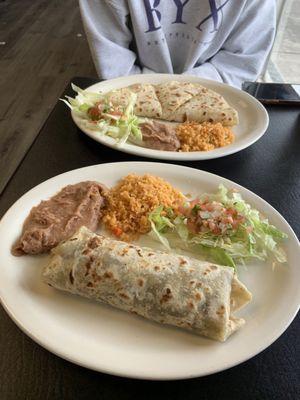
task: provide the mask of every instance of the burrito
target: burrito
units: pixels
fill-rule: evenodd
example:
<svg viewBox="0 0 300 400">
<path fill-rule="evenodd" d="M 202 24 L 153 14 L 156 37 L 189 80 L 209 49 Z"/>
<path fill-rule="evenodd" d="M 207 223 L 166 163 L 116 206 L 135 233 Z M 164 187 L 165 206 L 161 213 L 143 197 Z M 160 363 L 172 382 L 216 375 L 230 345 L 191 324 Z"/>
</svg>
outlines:
<svg viewBox="0 0 300 400">
<path fill-rule="evenodd" d="M 251 294 L 237 278 L 232 268 L 220 266 L 207 262 L 203 262 L 186 256 L 157 251 L 118 241 L 94 233 L 83 226 L 75 235 L 52 250 L 50 261 L 43 271 L 43 278 L 44 282 L 55 288 L 105 303 L 122 310 L 133 313 L 159 323 L 171 325 L 189 330 L 196 334 L 220 341 L 224 341 L 244 324 L 244 319 L 233 317 L 233 312 L 247 304 L 251 299 Z"/>
</svg>

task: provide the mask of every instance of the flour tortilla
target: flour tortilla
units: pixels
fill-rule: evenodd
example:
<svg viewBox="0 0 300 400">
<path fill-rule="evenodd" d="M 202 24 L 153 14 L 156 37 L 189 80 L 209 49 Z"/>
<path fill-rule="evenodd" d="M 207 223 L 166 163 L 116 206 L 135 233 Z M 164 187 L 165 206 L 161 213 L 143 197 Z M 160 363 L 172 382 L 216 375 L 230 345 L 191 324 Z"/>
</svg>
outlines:
<svg viewBox="0 0 300 400">
<path fill-rule="evenodd" d="M 130 90 L 137 94 L 137 99 L 134 111 L 135 111 L 136 115 L 151 118 L 162 118 L 162 109 L 161 104 L 158 99 L 153 85 L 149 84 L 137 84 L 129 86 Z"/>
<path fill-rule="evenodd" d="M 162 107 L 162 119 L 171 121 L 175 120 L 173 115 L 176 110 L 181 106 L 193 98 L 198 92 L 196 86 L 191 83 L 185 83 L 174 81 L 169 82 L 158 85 L 155 86 L 155 90 Z"/>
<path fill-rule="evenodd" d="M 136 93 L 137 97 L 134 109 L 134 113 L 138 116 L 146 117 L 151 118 L 161 118 L 162 114 L 162 108 L 160 103 L 156 95 L 153 85 L 149 84 L 138 84 L 123 88 L 113 91 L 108 94 L 110 102 L 116 106 L 124 108 L 126 107 L 130 98 L 132 92 Z"/>
<path fill-rule="evenodd" d="M 137 93 L 137 99 L 134 111 L 136 115 L 151 118 L 158 118 L 169 121 L 179 122 L 192 121 L 200 123 L 206 122 L 221 123 L 225 126 L 233 126 L 238 124 L 238 114 L 236 110 L 230 106 L 222 96 L 214 91 L 196 83 L 171 81 L 157 85 L 145 84 L 137 84 L 111 92 L 110 98 L 113 103 L 125 107 L 128 103 L 131 92 Z"/>
<path fill-rule="evenodd" d="M 169 114 L 171 120 L 179 122 L 189 121 L 200 122 L 198 123 L 206 122 L 221 123 L 225 126 L 233 126 L 238 124 L 238 114 L 236 110 L 229 106 L 229 105 L 223 97 L 217 93 L 200 85 L 197 85 L 198 90 L 198 94 Z"/>
<path fill-rule="evenodd" d="M 108 304 L 119 309 L 142 316 L 150 320 L 190 330 L 198 335 L 202 335 L 215 340 L 224 341 L 244 324 L 244 320 L 233 316 L 233 311 L 241 308 L 251 300 L 251 295 L 245 287 L 236 277 L 232 268 L 221 266 L 179 255 L 160 252 L 111 239 L 101 235 L 97 235 L 83 227 L 72 238 L 53 249 L 50 262 L 43 271 L 43 278 L 44 282 L 58 289 L 66 291 Z"/>
</svg>

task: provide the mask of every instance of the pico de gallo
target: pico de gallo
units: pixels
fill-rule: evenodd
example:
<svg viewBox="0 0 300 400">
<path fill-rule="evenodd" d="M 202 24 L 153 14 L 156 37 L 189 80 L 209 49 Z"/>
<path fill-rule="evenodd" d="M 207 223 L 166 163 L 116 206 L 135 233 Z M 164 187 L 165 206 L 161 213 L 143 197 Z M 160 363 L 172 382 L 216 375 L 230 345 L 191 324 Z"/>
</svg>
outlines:
<svg viewBox="0 0 300 400">
<path fill-rule="evenodd" d="M 285 251 L 277 244 L 288 236 L 269 223 L 267 219 L 243 200 L 241 194 L 235 190 L 228 190 L 222 184 L 215 194 L 204 194 L 191 201 L 186 200 L 179 208 L 173 209 L 162 206 L 157 207 L 149 216 L 152 229 L 151 234 L 160 240 L 166 248 L 177 247 L 199 252 L 217 263 L 235 268 L 237 264 L 243 264 L 252 258 L 265 260 L 271 253 L 278 262 L 286 262 Z"/>
</svg>

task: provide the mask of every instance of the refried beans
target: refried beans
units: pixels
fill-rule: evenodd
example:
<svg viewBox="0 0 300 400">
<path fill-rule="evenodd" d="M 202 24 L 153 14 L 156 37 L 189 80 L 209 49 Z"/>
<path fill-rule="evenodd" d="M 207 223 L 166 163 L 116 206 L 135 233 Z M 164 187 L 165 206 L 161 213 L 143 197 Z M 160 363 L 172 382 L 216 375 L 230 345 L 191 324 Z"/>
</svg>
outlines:
<svg viewBox="0 0 300 400">
<path fill-rule="evenodd" d="M 140 124 L 140 128 L 142 132 L 143 140 L 146 147 L 159 150 L 172 151 L 176 151 L 180 148 L 180 143 L 176 135 L 176 127 L 173 126 L 167 123 L 163 123 L 155 121 L 151 121 L 144 123 Z"/>
<path fill-rule="evenodd" d="M 60 242 L 72 236 L 81 226 L 85 226 L 94 231 L 98 228 L 100 217 L 100 211 L 104 204 L 104 198 L 101 194 L 106 190 L 105 186 L 93 181 L 85 181 L 73 185 L 69 185 L 65 187 L 59 192 L 48 200 L 42 202 L 37 206 L 32 208 L 24 223 L 21 236 L 12 249 L 12 254 L 18 256 L 26 254 L 37 254 L 46 252 L 53 248 Z"/>
</svg>

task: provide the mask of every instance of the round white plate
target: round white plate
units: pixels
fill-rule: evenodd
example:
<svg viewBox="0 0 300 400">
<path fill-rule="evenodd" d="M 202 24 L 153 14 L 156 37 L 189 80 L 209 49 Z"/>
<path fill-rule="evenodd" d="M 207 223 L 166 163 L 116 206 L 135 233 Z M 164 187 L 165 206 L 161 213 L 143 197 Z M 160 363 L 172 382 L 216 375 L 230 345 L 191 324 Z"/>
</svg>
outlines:
<svg viewBox="0 0 300 400">
<path fill-rule="evenodd" d="M 147 379 L 176 379 L 202 376 L 226 369 L 249 359 L 264 349 L 280 336 L 292 321 L 298 309 L 300 296 L 299 287 L 300 274 L 299 263 L 299 243 L 292 229 L 279 213 L 263 200 L 248 190 L 230 181 L 206 172 L 174 165 L 154 163 L 129 162 L 97 165 L 71 171 L 55 177 L 39 185 L 20 198 L 9 210 L 0 222 L 0 296 L 4 307 L 20 328 L 34 340 L 50 351 L 70 361 L 95 370 L 123 376 Z M 65 185 L 87 180 L 96 180 L 110 186 L 114 185 L 119 179 L 133 172 L 140 174 L 148 173 L 163 177 L 185 193 L 195 194 L 205 191 L 215 191 L 220 183 L 239 189 L 246 200 L 268 217 L 271 222 L 289 235 L 285 246 L 288 256 L 289 264 L 279 266 L 273 271 L 270 264 L 253 264 L 239 270 L 239 276 L 253 294 L 253 301 L 238 314 L 246 319 L 246 325 L 224 343 L 203 338 L 179 329 L 160 325 L 92 301 L 55 290 L 41 282 L 41 271 L 49 256 L 33 256 L 13 257 L 10 252 L 11 246 L 21 232 L 22 223 L 32 207 L 38 204 L 41 200 L 53 195 Z"/>
<path fill-rule="evenodd" d="M 222 157 L 243 150 L 258 140 L 265 132 L 268 126 L 269 120 L 268 115 L 264 107 L 254 97 L 243 91 L 223 83 L 188 75 L 156 74 L 147 74 L 143 75 L 135 75 L 118 78 L 101 82 L 90 86 L 88 90 L 94 92 L 106 92 L 136 83 L 148 83 L 157 84 L 173 80 L 199 83 L 208 88 L 214 90 L 223 96 L 227 100 L 230 105 L 238 111 L 240 123 L 233 128 L 235 139 L 234 143 L 224 147 L 215 149 L 211 151 L 181 152 L 164 151 L 145 148 L 128 143 L 120 147 L 113 138 L 97 133 L 84 126 L 81 119 L 72 112 L 72 117 L 77 126 L 84 132 L 93 139 L 107 146 L 123 152 L 145 157 L 170 160 L 202 160 Z"/>
</svg>

